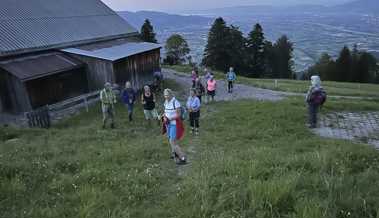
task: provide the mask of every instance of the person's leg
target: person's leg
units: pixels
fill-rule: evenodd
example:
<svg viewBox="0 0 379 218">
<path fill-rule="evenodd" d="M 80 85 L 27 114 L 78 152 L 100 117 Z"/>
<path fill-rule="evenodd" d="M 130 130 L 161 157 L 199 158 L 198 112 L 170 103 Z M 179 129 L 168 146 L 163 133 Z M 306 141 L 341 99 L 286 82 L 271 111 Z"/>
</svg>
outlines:
<svg viewBox="0 0 379 218">
<path fill-rule="evenodd" d="M 176 125 L 169 124 L 168 126 L 167 124 L 167 133 L 169 138 L 169 142 L 171 149 L 171 158 L 175 158 L 175 154 L 176 140 Z"/>
<path fill-rule="evenodd" d="M 231 81 L 231 93 L 233 93 L 234 85 L 234 81 Z"/>
<path fill-rule="evenodd" d="M 192 134 L 193 134 L 195 129 L 193 128 L 195 128 L 194 125 L 195 125 L 194 114 L 195 113 L 191 112 L 189 114 L 189 120 Z"/>
<path fill-rule="evenodd" d="M 128 115 L 129 121 L 132 121 L 133 120 L 132 116 L 133 110 L 133 104 L 128 104 Z"/>
<path fill-rule="evenodd" d="M 109 106 L 109 111 L 108 109 L 109 115 L 110 120 L 111 118 L 111 127 L 112 129 L 115 128 L 115 123 L 114 119 L 115 111 L 114 112 L 115 108 L 113 106 Z"/>
<path fill-rule="evenodd" d="M 102 128 L 105 128 L 106 127 L 106 123 L 108 115 L 106 106 L 104 105 L 102 105 L 102 109 L 103 119 L 103 123 Z"/>
<path fill-rule="evenodd" d="M 199 125 L 200 111 L 199 111 L 195 113 L 194 116 L 194 122 L 195 130 L 195 134 L 198 135 L 199 131 Z"/>
<path fill-rule="evenodd" d="M 231 93 L 232 83 L 231 81 L 228 81 L 228 92 Z"/>
<path fill-rule="evenodd" d="M 313 105 L 313 114 L 312 118 L 313 122 L 313 127 L 317 127 L 317 120 L 318 106 L 317 105 Z"/>
<path fill-rule="evenodd" d="M 200 95 L 196 96 L 199 98 L 200 102 L 201 104 L 202 102 L 202 96 Z"/>
<path fill-rule="evenodd" d="M 308 104 L 309 121 L 309 125 L 311 128 L 315 128 L 316 126 L 315 120 L 317 119 L 316 114 L 315 107 L 316 109 L 315 105 L 311 104 Z"/>
</svg>

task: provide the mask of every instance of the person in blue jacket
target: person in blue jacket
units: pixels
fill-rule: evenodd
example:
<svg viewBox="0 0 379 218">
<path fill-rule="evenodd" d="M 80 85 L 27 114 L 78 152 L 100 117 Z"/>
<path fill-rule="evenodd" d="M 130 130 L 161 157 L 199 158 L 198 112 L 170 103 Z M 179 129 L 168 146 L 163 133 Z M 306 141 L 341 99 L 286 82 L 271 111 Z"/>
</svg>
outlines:
<svg viewBox="0 0 379 218">
<path fill-rule="evenodd" d="M 232 93 L 233 91 L 233 85 L 236 79 L 236 75 L 233 68 L 234 67 L 230 67 L 229 71 L 226 76 L 226 77 L 228 84 L 228 93 Z"/>
<path fill-rule="evenodd" d="M 128 109 L 128 113 L 129 121 L 132 121 L 133 119 L 133 112 L 134 104 L 136 100 L 136 94 L 135 90 L 131 87 L 131 83 L 129 81 L 125 83 L 125 88 L 122 94 L 122 99 L 124 103 L 127 107 Z"/>
</svg>

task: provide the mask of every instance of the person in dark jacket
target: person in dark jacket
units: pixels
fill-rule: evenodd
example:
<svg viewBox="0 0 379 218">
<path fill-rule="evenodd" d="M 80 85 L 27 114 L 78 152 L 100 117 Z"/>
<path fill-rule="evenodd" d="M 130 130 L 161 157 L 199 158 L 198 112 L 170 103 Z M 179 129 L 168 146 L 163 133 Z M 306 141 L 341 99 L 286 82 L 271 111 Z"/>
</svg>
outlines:
<svg viewBox="0 0 379 218">
<path fill-rule="evenodd" d="M 129 121 L 132 121 L 133 119 L 133 112 L 134 104 L 136 100 L 136 93 L 132 87 L 131 88 L 131 84 L 128 80 L 125 85 L 125 89 L 122 94 L 122 99 L 125 105 L 127 106 L 128 110 L 128 115 Z"/>
<path fill-rule="evenodd" d="M 151 120 L 155 120 L 159 121 L 158 117 L 158 114 L 156 108 L 156 99 L 155 94 L 151 91 L 150 87 L 146 85 L 144 88 L 143 92 L 141 96 L 141 101 L 143 106 L 145 118 L 149 123 L 150 125 Z M 157 123 L 160 124 L 159 122 Z"/>
</svg>

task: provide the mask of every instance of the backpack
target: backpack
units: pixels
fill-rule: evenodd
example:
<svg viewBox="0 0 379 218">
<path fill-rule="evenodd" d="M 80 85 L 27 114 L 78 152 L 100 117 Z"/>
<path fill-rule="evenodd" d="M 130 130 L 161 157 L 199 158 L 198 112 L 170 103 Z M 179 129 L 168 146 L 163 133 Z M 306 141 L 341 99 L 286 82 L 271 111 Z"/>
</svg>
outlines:
<svg viewBox="0 0 379 218">
<path fill-rule="evenodd" d="M 181 120 L 187 120 L 188 114 L 188 113 L 185 107 L 181 106 L 180 109 L 180 116 Z M 173 101 L 173 106 L 174 110 L 176 110 L 175 103 L 175 101 Z"/>
<path fill-rule="evenodd" d="M 327 94 L 324 89 L 320 88 L 316 88 L 316 89 L 312 91 L 309 101 L 310 103 L 321 106 L 324 104 L 327 98 Z"/>
</svg>

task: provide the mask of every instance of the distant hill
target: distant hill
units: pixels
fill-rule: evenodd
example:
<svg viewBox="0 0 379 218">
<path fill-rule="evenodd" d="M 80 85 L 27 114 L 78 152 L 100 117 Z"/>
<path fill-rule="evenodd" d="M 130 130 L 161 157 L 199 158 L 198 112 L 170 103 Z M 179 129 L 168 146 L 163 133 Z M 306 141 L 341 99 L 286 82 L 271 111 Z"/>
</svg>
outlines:
<svg viewBox="0 0 379 218">
<path fill-rule="evenodd" d="M 197 14 L 213 16 L 232 15 L 240 16 L 263 13 L 283 13 L 287 14 L 300 13 L 354 13 L 375 14 L 379 14 L 379 0 L 356 0 L 351 2 L 339 5 L 333 6 L 326 6 L 310 4 L 304 4 L 292 6 L 280 6 L 260 5 L 240 6 L 234 7 L 218 8 L 205 10 L 191 11 L 192 13 Z"/>
<path fill-rule="evenodd" d="M 379 0 L 358 0 L 340 5 L 335 6 L 331 8 L 333 11 L 344 12 L 358 13 L 362 13 L 379 14 Z"/>
<path fill-rule="evenodd" d="M 176 15 L 159 12 L 149 11 L 142 11 L 134 12 L 122 11 L 117 13 L 138 29 L 143 25 L 145 19 L 149 19 L 152 23 L 155 29 L 159 31 L 170 29 L 175 29 L 183 27 L 194 26 L 194 25 L 199 26 L 205 26 L 210 24 L 213 20 L 213 19 L 200 16 L 190 16 Z"/>
</svg>

